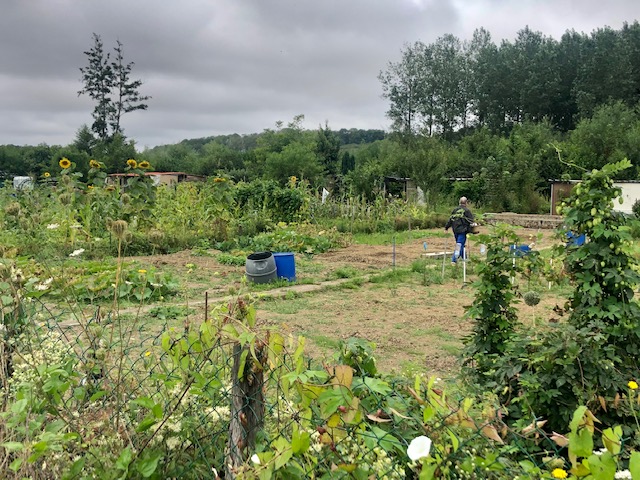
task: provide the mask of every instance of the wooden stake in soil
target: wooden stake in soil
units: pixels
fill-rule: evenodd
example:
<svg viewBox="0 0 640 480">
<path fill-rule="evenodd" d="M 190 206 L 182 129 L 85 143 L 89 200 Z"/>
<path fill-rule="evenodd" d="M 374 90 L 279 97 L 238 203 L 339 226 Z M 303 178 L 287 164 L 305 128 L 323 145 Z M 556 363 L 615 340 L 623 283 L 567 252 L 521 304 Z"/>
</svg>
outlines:
<svg viewBox="0 0 640 480">
<path fill-rule="evenodd" d="M 204 315 L 204 319 L 205 323 L 207 322 L 208 318 L 208 291 L 205 291 L 205 301 L 204 310 L 205 308 Z"/>
</svg>

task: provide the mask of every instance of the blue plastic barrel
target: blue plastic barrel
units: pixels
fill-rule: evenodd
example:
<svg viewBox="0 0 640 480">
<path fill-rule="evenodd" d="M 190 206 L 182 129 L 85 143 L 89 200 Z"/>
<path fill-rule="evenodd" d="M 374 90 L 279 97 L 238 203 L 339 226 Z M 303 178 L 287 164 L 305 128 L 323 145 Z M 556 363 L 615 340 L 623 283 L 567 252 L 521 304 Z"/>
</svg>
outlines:
<svg viewBox="0 0 640 480">
<path fill-rule="evenodd" d="M 273 253 L 276 265 L 277 277 L 285 279 L 289 281 L 295 281 L 296 277 L 295 262 L 294 253 L 290 252 L 281 252 L 279 253 Z"/>
</svg>

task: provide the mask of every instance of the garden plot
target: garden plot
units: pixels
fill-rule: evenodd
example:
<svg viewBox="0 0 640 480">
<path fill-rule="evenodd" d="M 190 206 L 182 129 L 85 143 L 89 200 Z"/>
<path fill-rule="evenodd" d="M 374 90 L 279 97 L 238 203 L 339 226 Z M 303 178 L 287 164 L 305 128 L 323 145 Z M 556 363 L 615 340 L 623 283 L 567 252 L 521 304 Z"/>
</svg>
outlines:
<svg viewBox="0 0 640 480">
<path fill-rule="evenodd" d="M 417 371 L 445 376 L 459 372 L 458 358 L 464 336 L 469 333 L 471 325 L 464 317 L 465 308 L 474 300 L 474 289 L 468 286 L 463 288 L 462 266 L 452 267 L 446 257 L 442 274 L 442 258 L 424 258 L 423 253 L 451 250 L 450 234 L 436 230 L 425 232 L 425 236 L 402 243 L 377 245 L 352 244 L 347 247 L 312 256 L 296 255 L 298 284 L 254 285 L 243 283 L 244 267 L 219 263 L 214 250 L 205 255 L 185 251 L 174 254 L 127 258 L 140 264 L 172 272 L 184 286 L 184 293 L 170 301 L 172 305 L 189 305 L 191 322 L 201 322 L 205 314 L 205 291 L 209 308 L 238 294 L 248 292 L 261 299 L 256 306 L 258 318 L 294 335 L 303 335 L 308 339 L 307 352 L 317 360 L 328 359 L 334 354 L 339 343 L 353 337 L 362 338 L 375 343 L 379 368 L 384 371 Z M 553 307 L 564 302 L 563 292 L 551 291 L 539 285 L 541 303 L 534 307 L 520 304 L 521 321 L 545 323 L 554 317 Z M 185 315 L 163 315 L 164 310 L 177 308 L 163 303 L 144 306 L 144 312 L 155 312 L 155 318 L 139 311 L 144 323 L 158 327 L 161 320 L 181 326 Z M 524 244 L 535 242 L 535 248 L 548 248 L 556 242 L 553 230 L 519 229 L 517 233 Z M 473 271 L 474 259 L 480 255 L 480 244 L 470 235 L 468 244 L 471 257 L 468 282 L 474 279 Z M 430 277 L 411 270 L 412 265 L 422 259 Z M 343 279 L 328 287 L 324 281 Z M 278 294 L 272 297 L 269 293 L 277 289 Z M 312 285 L 318 289 L 309 291 Z"/>
</svg>

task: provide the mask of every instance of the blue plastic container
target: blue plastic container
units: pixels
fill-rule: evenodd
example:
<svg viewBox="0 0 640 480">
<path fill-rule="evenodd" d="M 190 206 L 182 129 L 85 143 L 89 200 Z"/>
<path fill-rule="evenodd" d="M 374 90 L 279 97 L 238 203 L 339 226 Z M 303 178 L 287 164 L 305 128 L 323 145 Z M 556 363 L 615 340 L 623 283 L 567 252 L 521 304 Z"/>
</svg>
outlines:
<svg viewBox="0 0 640 480">
<path fill-rule="evenodd" d="M 294 253 L 290 252 L 282 252 L 278 253 L 272 253 L 275 260 L 277 273 L 277 277 L 285 279 L 289 281 L 295 281 L 296 279 L 295 260 Z"/>
<path fill-rule="evenodd" d="M 531 248 L 527 245 L 511 245 L 510 248 L 510 253 L 515 256 L 518 257 L 526 256 L 527 254 L 531 252 Z"/>
<path fill-rule="evenodd" d="M 576 236 L 573 232 L 569 231 L 566 235 L 568 240 L 567 245 L 568 246 L 573 245 L 577 246 L 581 246 L 585 243 L 586 239 L 586 235 L 582 234 L 578 236 Z"/>
</svg>

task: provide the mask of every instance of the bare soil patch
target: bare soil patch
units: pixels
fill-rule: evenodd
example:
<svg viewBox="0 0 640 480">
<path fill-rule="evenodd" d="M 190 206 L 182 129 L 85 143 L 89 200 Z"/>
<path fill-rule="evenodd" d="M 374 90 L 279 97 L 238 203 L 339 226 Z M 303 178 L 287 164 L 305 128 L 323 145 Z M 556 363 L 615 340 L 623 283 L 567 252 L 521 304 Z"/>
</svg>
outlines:
<svg viewBox="0 0 640 480">
<path fill-rule="evenodd" d="M 378 283 L 366 282 L 356 288 L 333 287 L 281 298 L 263 299 L 256 305 L 259 319 L 275 325 L 294 335 L 304 335 L 307 339 L 307 353 L 319 360 L 330 359 L 340 341 L 356 336 L 375 343 L 379 369 L 383 371 L 420 372 L 445 377 L 460 371 L 458 355 L 462 348 L 462 339 L 472 330 L 471 322 L 464 317 L 465 307 L 472 303 L 474 296 L 473 287 L 462 283 L 462 266 L 451 266 L 448 256 L 444 260 L 444 278 L 442 284 L 425 285 L 421 273 L 406 274 L 396 281 L 388 279 Z M 372 245 L 353 244 L 347 247 L 308 258 L 296 255 L 298 283 L 313 278 L 312 284 L 336 278 L 336 272 L 347 267 L 363 274 L 375 275 L 410 266 L 425 253 L 449 251 L 453 248 L 453 236 L 428 237 L 394 245 Z M 211 303 L 235 291 L 244 291 L 253 287 L 240 284 L 245 268 L 220 264 L 214 256 L 197 256 L 187 251 L 172 254 L 130 258 L 146 265 L 152 265 L 159 269 L 172 269 L 182 278 L 186 277 L 191 289 L 189 305 L 197 308 L 196 317 L 204 319 L 204 291 L 208 292 Z M 553 316 L 552 307 L 565 301 L 550 290 L 542 294 L 542 302 L 536 307 L 521 306 L 523 322 L 545 322 Z M 551 230 L 522 229 L 517 231 L 524 244 L 535 242 L 534 248 L 546 248 L 556 243 Z M 471 235 L 468 246 L 472 256 L 478 254 L 480 245 Z M 441 257 L 430 260 L 433 270 L 441 275 L 443 261 Z M 293 285 L 287 288 L 295 292 L 308 285 Z"/>
</svg>

